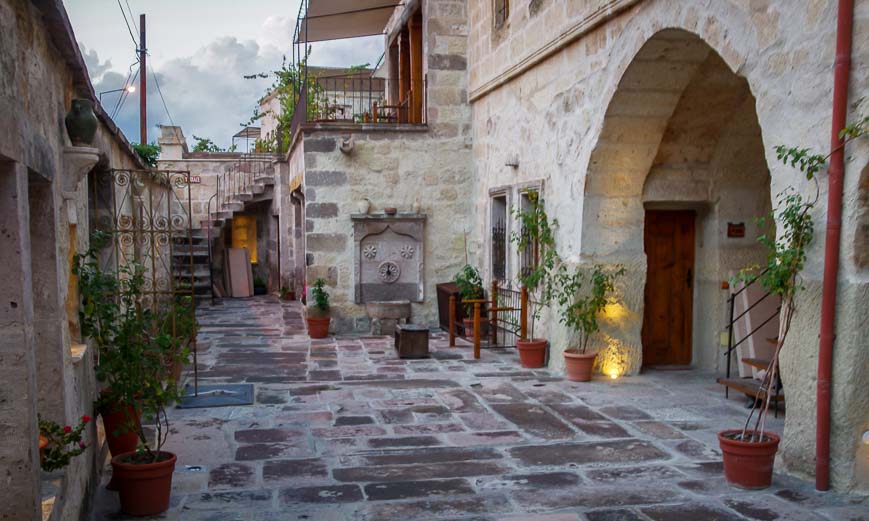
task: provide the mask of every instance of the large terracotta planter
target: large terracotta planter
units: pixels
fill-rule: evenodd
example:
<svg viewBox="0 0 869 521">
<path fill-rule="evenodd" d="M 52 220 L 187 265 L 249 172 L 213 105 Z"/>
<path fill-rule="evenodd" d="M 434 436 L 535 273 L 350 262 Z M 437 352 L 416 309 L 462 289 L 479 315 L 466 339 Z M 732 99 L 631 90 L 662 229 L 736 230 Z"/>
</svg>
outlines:
<svg viewBox="0 0 869 521">
<path fill-rule="evenodd" d="M 122 512 L 127 514 L 137 516 L 157 515 L 169 509 L 171 493 L 172 477 L 177 459 L 175 455 L 169 452 L 164 451 L 159 454 L 169 458 L 155 463 L 141 464 L 131 463 L 131 458 L 137 454 L 135 452 L 123 454 L 114 457 L 111 462 L 113 469 L 113 480 L 117 483 Z"/>
<path fill-rule="evenodd" d="M 308 331 L 310 338 L 318 339 L 327 337 L 331 318 L 332 317 L 307 317 Z"/>
<path fill-rule="evenodd" d="M 592 379 L 592 372 L 597 354 L 598 353 L 582 354 L 573 350 L 564 351 L 566 376 L 570 381 L 587 382 Z"/>
<path fill-rule="evenodd" d="M 464 330 L 466 338 L 473 339 L 474 334 L 473 325 L 473 318 L 464 318 L 463 321 Z M 489 319 L 481 316 L 480 321 L 480 336 L 483 340 L 489 333 Z"/>
<path fill-rule="evenodd" d="M 738 487 L 748 489 L 762 489 L 771 486 L 774 462 L 780 439 L 776 434 L 769 432 L 763 432 L 764 441 L 756 442 L 740 441 L 732 438 L 740 436 L 743 430 L 729 430 L 718 433 L 719 444 L 722 451 L 725 477 L 729 483 Z"/>
<path fill-rule="evenodd" d="M 99 412 L 102 417 L 106 438 L 110 451 L 113 456 L 135 451 L 138 445 L 139 441 L 137 429 L 126 425 L 131 417 L 135 418 L 136 427 L 138 427 L 141 417 L 141 412 L 134 409 L 132 405 L 127 405 L 126 410 L 121 406 L 115 403 L 110 403 L 101 407 Z"/>
<path fill-rule="evenodd" d="M 548 342 L 546 339 L 531 339 L 529 340 L 517 340 L 516 342 L 519 353 L 520 361 L 520 365 L 525 368 L 540 368 L 545 366 L 546 350 Z"/>
</svg>

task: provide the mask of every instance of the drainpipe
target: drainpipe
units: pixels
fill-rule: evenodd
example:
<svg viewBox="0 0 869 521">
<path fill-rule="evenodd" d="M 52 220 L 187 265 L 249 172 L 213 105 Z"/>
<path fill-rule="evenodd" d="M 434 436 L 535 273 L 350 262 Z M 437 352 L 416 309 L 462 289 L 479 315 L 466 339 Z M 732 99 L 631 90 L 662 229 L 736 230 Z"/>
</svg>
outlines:
<svg viewBox="0 0 869 521">
<path fill-rule="evenodd" d="M 833 348 L 835 336 L 835 315 L 839 262 L 844 169 L 844 152 L 839 133 L 846 125 L 848 93 L 852 40 L 852 28 L 854 4 L 853 0 L 839 0 L 838 9 L 834 74 L 830 161 L 824 267 L 820 329 L 817 392 L 816 472 L 816 490 L 823 491 L 829 490 L 830 459 L 831 391 Z"/>
</svg>

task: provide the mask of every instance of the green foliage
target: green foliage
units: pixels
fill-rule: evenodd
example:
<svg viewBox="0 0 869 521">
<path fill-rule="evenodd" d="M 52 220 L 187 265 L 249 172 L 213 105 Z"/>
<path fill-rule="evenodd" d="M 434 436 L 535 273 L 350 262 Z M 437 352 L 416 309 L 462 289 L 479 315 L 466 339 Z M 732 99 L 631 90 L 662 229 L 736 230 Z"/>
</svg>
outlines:
<svg viewBox="0 0 869 521">
<path fill-rule="evenodd" d="M 600 265 L 594 265 L 588 277 L 588 281 L 591 288 L 590 292 L 584 295 L 579 295 L 583 284 L 583 276 L 581 271 L 570 274 L 562 274 L 559 278 L 559 290 L 557 298 L 559 304 L 562 308 L 560 321 L 567 326 L 580 334 L 579 352 L 585 354 L 590 337 L 599 330 L 598 317 L 607 305 L 611 294 L 615 289 L 615 280 L 624 274 L 624 268 L 617 265 L 613 271 L 607 271 Z"/>
<path fill-rule="evenodd" d="M 266 280 L 259 276 L 255 276 L 253 280 L 253 283 L 255 287 L 266 287 Z"/>
<path fill-rule="evenodd" d="M 41 465 L 42 471 L 51 472 L 66 467 L 73 458 L 85 452 L 87 445 L 82 439 L 83 433 L 91 418 L 86 415 L 81 418 L 77 426 L 73 427 L 69 425 L 62 426 L 52 421 L 39 418 L 38 423 L 40 435 L 46 438 L 48 443 L 44 450 Z"/>
<path fill-rule="evenodd" d="M 329 295 L 324 288 L 325 284 L 325 280 L 321 278 L 317 278 L 312 291 L 312 295 L 314 300 L 313 308 L 314 308 L 323 314 L 327 314 L 330 308 L 329 299 Z"/>
<path fill-rule="evenodd" d="M 474 307 L 472 303 L 463 303 L 466 301 L 480 299 L 484 298 L 484 291 L 481 276 L 478 269 L 468 264 L 466 264 L 456 275 L 454 281 L 459 289 L 459 293 L 465 309 L 469 317 Z"/>
<path fill-rule="evenodd" d="M 306 85 L 306 94 L 308 102 L 308 118 L 315 116 L 325 103 L 324 89 L 319 85 L 315 76 L 311 75 L 306 76 L 305 70 L 307 66 L 305 60 L 298 64 L 288 63 L 284 56 L 281 67 L 270 74 L 262 73 L 243 76 L 247 79 L 266 78 L 271 76 L 275 79 L 268 91 L 276 95 L 280 104 L 280 114 L 276 114 L 283 150 L 277 150 L 278 138 L 274 136 L 266 140 L 256 139 L 256 151 L 286 153 L 290 144 L 290 137 L 291 124 L 302 89 Z M 253 115 L 246 123 L 241 123 L 243 127 L 249 126 L 265 116 L 268 113 L 261 113 L 257 107 Z"/>
<path fill-rule="evenodd" d="M 197 332 L 191 296 L 179 296 L 169 303 L 149 307 L 143 303 L 145 278 L 145 268 L 135 261 L 119 266 L 116 271 L 103 270 L 100 265 L 100 253 L 112 237 L 108 234 L 96 232 L 87 251 L 74 256 L 73 273 L 78 276 L 81 300 L 80 319 L 83 336 L 91 340 L 97 349 L 95 373 L 103 388 L 98 405 L 101 409 L 112 404 L 129 415 L 122 428 L 123 432 L 135 431 L 141 441 L 142 461 L 154 462 L 168 435 L 168 420 L 164 407 L 180 398 L 179 389 L 171 377 L 171 368 L 178 363 L 187 363 L 189 355 L 188 345 Z M 156 436 L 155 451 L 146 437 L 143 427 L 127 410 L 131 407 L 153 419 Z"/>
<path fill-rule="evenodd" d="M 537 191 L 528 191 L 529 206 L 525 209 L 513 208 L 512 213 L 519 223 L 521 232 L 511 233 L 511 242 L 515 244 L 520 251 L 537 248 L 537 263 L 520 277 L 520 281 L 534 296 L 529 303 L 532 309 L 532 337 L 535 323 L 540 317 L 543 308 L 550 306 L 557 295 L 560 286 L 567 274 L 566 268 L 556 249 L 554 226 L 558 226 L 557 219 L 550 221 L 545 211 L 545 203 Z"/>
<path fill-rule="evenodd" d="M 156 167 L 158 158 L 161 150 L 160 146 L 156 144 L 147 144 L 133 143 L 132 146 L 134 150 L 139 156 L 145 164 L 151 167 Z"/>
<path fill-rule="evenodd" d="M 210 138 L 196 136 L 194 133 L 193 137 L 196 142 L 193 148 L 193 152 L 235 152 L 237 149 L 237 145 L 233 144 L 228 148 L 224 149 L 216 145 Z"/>
</svg>

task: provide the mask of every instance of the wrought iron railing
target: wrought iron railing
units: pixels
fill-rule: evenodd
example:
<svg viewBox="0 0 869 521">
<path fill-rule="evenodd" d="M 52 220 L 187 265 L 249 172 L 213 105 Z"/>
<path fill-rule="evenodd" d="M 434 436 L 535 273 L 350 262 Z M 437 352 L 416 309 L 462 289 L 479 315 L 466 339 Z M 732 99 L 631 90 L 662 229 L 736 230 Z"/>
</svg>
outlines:
<svg viewBox="0 0 869 521">
<path fill-rule="evenodd" d="M 417 81 L 379 78 L 363 75 L 352 75 L 321 76 L 303 85 L 292 119 L 290 136 L 294 135 L 301 123 L 388 124 L 425 124 L 427 116 L 427 92 L 425 78 Z"/>
<path fill-rule="evenodd" d="M 217 189 L 216 202 L 216 211 L 222 211 L 225 206 L 237 203 L 244 203 L 255 195 L 253 189 L 254 185 L 259 184 L 264 180 L 274 178 L 274 163 L 276 156 L 272 153 L 248 153 L 240 155 L 220 176 Z"/>
<path fill-rule="evenodd" d="M 506 272 L 507 232 L 505 223 L 503 219 L 499 219 L 494 224 L 492 228 L 491 238 L 492 258 L 492 271 L 493 278 L 499 281 L 504 281 L 506 278 Z"/>
</svg>

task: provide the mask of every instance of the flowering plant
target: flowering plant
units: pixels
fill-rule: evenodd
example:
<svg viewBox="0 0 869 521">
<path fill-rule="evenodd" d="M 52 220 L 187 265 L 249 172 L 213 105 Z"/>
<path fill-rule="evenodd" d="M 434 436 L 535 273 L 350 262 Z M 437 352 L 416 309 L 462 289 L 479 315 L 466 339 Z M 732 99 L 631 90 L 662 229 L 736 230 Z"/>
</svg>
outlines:
<svg viewBox="0 0 869 521">
<path fill-rule="evenodd" d="M 82 439 L 84 430 L 91 419 L 89 415 L 83 415 L 77 426 L 66 425 L 62 426 L 52 421 L 39 419 L 39 425 L 40 435 L 48 441 L 44 450 L 41 465 L 42 469 L 48 472 L 60 469 L 68 465 L 71 459 L 83 453 L 89 447 Z"/>
</svg>

